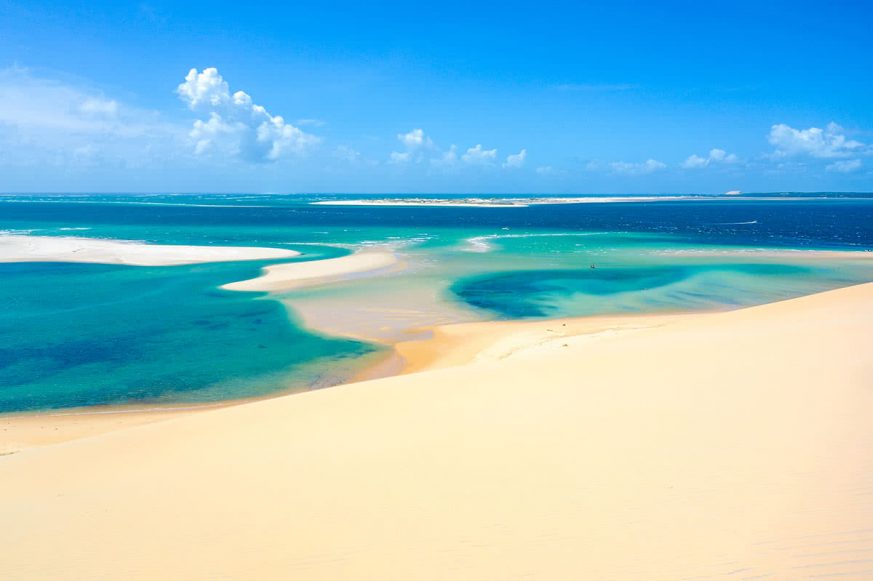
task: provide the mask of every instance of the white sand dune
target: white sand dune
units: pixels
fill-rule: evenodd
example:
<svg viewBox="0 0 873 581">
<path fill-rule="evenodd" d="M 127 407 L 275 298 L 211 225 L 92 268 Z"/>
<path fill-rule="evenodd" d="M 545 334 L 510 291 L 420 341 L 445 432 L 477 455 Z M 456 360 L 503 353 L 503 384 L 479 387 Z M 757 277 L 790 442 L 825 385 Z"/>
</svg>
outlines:
<svg viewBox="0 0 873 581">
<path fill-rule="evenodd" d="M 261 275 L 253 279 L 226 284 L 221 287 L 228 290 L 247 291 L 282 291 L 325 283 L 334 282 L 384 271 L 399 265 L 399 260 L 394 253 L 382 251 L 361 251 L 347 256 L 331 259 L 273 265 L 264 268 Z"/>
<path fill-rule="evenodd" d="M 198 413 L 55 444 L 31 447 L 0 458 L 0 579 L 187 579 L 404 580 L 776 578 L 872 578 L 873 564 L 873 283 L 759 307 L 714 314 L 455 327 L 439 335 L 454 366 Z"/>
<path fill-rule="evenodd" d="M 285 249 L 257 247 L 163 245 L 130 241 L 73 237 L 0 235 L 0 262 L 67 262 L 159 266 L 231 261 L 290 258 L 300 255 L 296 251 Z"/>
</svg>

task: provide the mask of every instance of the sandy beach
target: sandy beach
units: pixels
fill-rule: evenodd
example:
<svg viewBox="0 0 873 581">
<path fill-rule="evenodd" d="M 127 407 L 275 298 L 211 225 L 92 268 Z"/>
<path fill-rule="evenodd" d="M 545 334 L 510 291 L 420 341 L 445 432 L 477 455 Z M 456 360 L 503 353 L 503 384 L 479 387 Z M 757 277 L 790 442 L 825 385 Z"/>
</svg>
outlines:
<svg viewBox="0 0 873 581">
<path fill-rule="evenodd" d="M 162 266 L 231 261 L 293 258 L 301 253 L 288 249 L 255 247 L 201 246 L 147 244 L 143 242 L 76 237 L 14 235 L 2 234 L 0 238 L 0 262 L 66 262 L 112 264 L 143 266 Z"/>
<path fill-rule="evenodd" d="M 25 447 L 0 457 L 1 577 L 8 579 L 180 578 L 371 579 L 613 579 L 869 577 L 871 573 L 873 428 L 869 420 L 873 380 L 873 285 L 867 284 L 759 307 L 720 313 L 518 323 L 477 323 L 438 328 L 433 344 L 407 344 L 407 363 L 421 372 L 173 417 L 66 441 Z"/>
<path fill-rule="evenodd" d="M 394 253 L 382 251 L 360 251 L 344 257 L 322 260 L 272 265 L 264 268 L 261 275 L 253 279 L 226 284 L 221 287 L 227 290 L 280 292 L 310 286 L 341 281 L 346 279 L 382 273 L 399 265 L 400 261 Z"/>
</svg>

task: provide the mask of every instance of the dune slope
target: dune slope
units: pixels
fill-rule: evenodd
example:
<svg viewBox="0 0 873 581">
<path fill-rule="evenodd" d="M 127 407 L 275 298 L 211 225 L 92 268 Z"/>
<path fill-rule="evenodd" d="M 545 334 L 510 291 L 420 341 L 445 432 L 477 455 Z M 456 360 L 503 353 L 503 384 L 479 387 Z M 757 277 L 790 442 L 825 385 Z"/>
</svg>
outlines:
<svg viewBox="0 0 873 581">
<path fill-rule="evenodd" d="M 571 336 L 536 341 L 466 365 L 377 380 L 190 415 L 0 457 L 0 577 L 7 579 L 67 578 L 294 579 L 675 579 L 707 576 L 739 579 L 770 575 L 781 579 L 836 575 L 861 579 L 873 575 L 873 359 L 873 284 L 739 311 L 672 318 L 587 340 Z"/>
</svg>

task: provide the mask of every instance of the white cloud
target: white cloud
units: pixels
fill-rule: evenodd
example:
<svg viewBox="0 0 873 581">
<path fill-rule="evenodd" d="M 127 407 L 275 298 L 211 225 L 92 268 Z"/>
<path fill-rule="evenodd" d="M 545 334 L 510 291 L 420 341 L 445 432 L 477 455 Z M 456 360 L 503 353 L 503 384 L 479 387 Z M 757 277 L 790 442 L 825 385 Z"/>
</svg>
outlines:
<svg viewBox="0 0 873 581">
<path fill-rule="evenodd" d="M 447 168 L 455 166 L 458 162 L 457 145 L 452 144 L 449 149 L 443 152 L 437 157 L 430 160 L 431 165 L 436 167 Z"/>
<path fill-rule="evenodd" d="M 699 156 L 694 153 L 683 162 L 682 167 L 687 169 L 691 169 L 702 168 L 708 166 L 710 162 L 709 158 L 704 158 Z"/>
<path fill-rule="evenodd" d="M 397 137 L 408 149 L 413 149 L 432 146 L 432 141 L 424 132 L 422 128 L 416 128 L 407 133 L 398 134 Z"/>
<path fill-rule="evenodd" d="M 389 163 L 396 164 L 404 164 L 409 162 L 412 160 L 412 156 L 411 152 L 398 152 L 394 151 L 389 154 Z"/>
<path fill-rule="evenodd" d="M 462 165 L 469 166 L 485 166 L 497 163 L 498 149 L 484 149 L 481 143 L 469 148 L 460 156 L 457 145 L 452 144 L 446 151 L 439 148 L 427 134 L 420 128 L 414 128 L 408 132 L 396 134 L 397 139 L 405 147 L 405 151 L 392 151 L 389 155 L 388 162 L 395 165 L 428 163 L 434 169 L 448 170 Z M 517 154 L 509 156 L 503 166 L 508 167 L 521 167 L 527 155 L 526 149 Z"/>
<path fill-rule="evenodd" d="M 609 163 L 609 166 L 614 172 L 632 175 L 649 174 L 666 168 L 667 165 L 657 160 L 649 159 L 644 162 L 640 163 L 621 162 L 623 161 Z"/>
<path fill-rule="evenodd" d="M 192 68 L 177 89 L 177 93 L 192 111 L 208 114 L 208 120 L 195 120 L 190 135 L 195 145 L 195 153 L 217 152 L 255 162 L 271 162 L 280 159 L 286 152 L 301 153 L 318 142 L 317 138 L 286 122 L 282 116 L 270 114 L 264 107 L 253 103 L 252 97 L 243 91 L 237 91 L 231 95 L 228 85 L 216 68 L 207 68 L 200 72 Z"/>
<path fill-rule="evenodd" d="M 422 128 L 416 128 L 406 133 L 400 133 L 395 137 L 406 147 L 406 152 L 391 152 L 389 155 L 389 163 L 395 164 L 416 163 L 422 162 L 425 158 L 424 150 L 433 149 L 433 142 L 425 133 Z"/>
<path fill-rule="evenodd" d="M 525 162 L 527 155 L 527 149 L 522 149 L 516 154 L 511 154 L 507 156 L 505 161 L 502 166 L 505 168 L 519 168 L 523 166 Z"/>
<path fill-rule="evenodd" d="M 82 113 L 86 115 L 110 117 L 117 117 L 119 106 L 116 100 L 110 100 L 98 97 L 88 97 L 80 104 L 79 109 Z"/>
<path fill-rule="evenodd" d="M 229 86 L 215 67 L 209 67 L 199 73 L 196 68 L 192 68 L 186 76 L 184 82 L 178 86 L 177 93 L 188 105 L 193 111 L 201 107 L 216 108 L 227 103 L 230 99 Z"/>
<path fill-rule="evenodd" d="M 846 173 L 850 173 L 858 170 L 862 167 L 862 163 L 860 159 L 852 159 L 850 160 L 840 160 L 826 166 L 826 170 L 830 172 Z"/>
<path fill-rule="evenodd" d="M 835 123 L 829 123 L 825 129 L 813 127 L 806 129 L 796 129 L 784 124 L 772 125 L 768 140 L 776 149 L 774 155 L 778 157 L 787 157 L 804 155 L 816 158 L 832 158 L 847 157 L 865 149 L 865 145 L 858 141 L 848 139 L 843 128 Z"/>
<path fill-rule="evenodd" d="M 481 144 L 478 144 L 470 148 L 461 156 L 462 161 L 468 164 L 474 165 L 489 164 L 494 162 L 497 157 L 497 149 L 484 150 Z"/>
<path fill-rule="evenodd" d="M 54 166 L 81 167 L 98 162 L 119 167 L 141 166 L 158 157 L 172 157 L 176 142 L 184 134 L 180 128 L 162 121 L 156 112 L 131 107 L 102 95 L 99 91 L 33 75 L 28 69 L 16 68 L 0 69 L 0 164 L 23 166 Z"/>
<path fill-rule="evenodd" d="M 735 163 L 739 160 L 735 154 L 729 154 L 723 149 L 713 148 L 706 157 L 702 157 L 695 154 L 690 156 L 682 163 L 682 167 L 686 169 L 695 169 L 704 168 L 716 164 L 730 164 Z"/>
<path fill-rule="evenodd" d="M 540 175 L 554 175 L 556 172 L 555 168 L 549 165 L 539 166 L 535 169 L 536 173 Z"/>
</svg>

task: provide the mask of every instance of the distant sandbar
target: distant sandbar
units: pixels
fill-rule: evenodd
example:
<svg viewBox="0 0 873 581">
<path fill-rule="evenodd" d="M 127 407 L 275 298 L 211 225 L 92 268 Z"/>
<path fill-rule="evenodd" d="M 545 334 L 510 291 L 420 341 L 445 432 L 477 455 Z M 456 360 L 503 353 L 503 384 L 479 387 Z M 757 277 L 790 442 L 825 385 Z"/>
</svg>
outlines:
<svg viewBox="0 0 873 581">
<path fill-rule="evenodd" d="M 15 235 L 0 235 L 0 262 L 62 262 L 116 264 L 142 266 L 164 266 L 216 262 L 291 258 L 298 256 L 299 252 L 287 249 L 258 247 L 199 246 L 151 244 L 134 241 L 70 237 Z"/>
<path fill-rule="evenodd" d="M 591 196 L 589 197 L 521 197 L 517 198 L 499 197 L 486 198 L 482 197 L 458 198 L 394 198 L 370 199 L 328 200 L 312 202 L 313 205 L 366 206 L 425 207 L 484 207 L 519 208 L 537 205 L 571 204 L 590 203 L 635 202 L 670 201 L 689 199 L 689 196 Z"/>
</svg>

